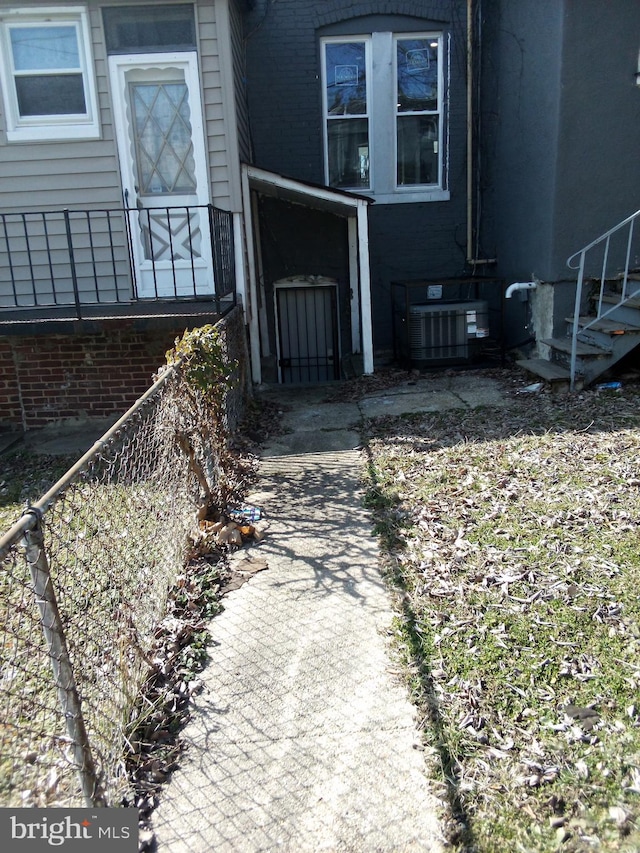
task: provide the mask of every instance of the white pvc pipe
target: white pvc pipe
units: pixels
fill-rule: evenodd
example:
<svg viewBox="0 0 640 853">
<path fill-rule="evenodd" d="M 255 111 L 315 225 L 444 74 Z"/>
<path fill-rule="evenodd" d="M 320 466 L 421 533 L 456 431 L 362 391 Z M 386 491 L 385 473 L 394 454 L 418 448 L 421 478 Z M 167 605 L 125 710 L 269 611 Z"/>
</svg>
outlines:
<svg viewBox="0 0 640 853">
<path fill-rule="evenodd" d="M 509 286 L 506 291 L 505 298 L 510 298 L 514 292 L 526 290 L 531 290 L 536 288 L 538 283 L 535 281 L 530 281 L 528 282 L 520 282 L 514 283 Z"/>
</svg>

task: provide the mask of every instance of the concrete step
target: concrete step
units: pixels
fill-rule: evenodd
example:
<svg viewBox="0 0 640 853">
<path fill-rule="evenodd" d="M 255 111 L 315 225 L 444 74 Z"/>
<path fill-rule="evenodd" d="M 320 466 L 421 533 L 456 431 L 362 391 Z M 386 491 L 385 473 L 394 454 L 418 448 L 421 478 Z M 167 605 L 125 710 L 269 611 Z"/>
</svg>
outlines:
<svg viewBox="0 0 640 853">
<path fill-rule="evenodd" d="M 636 309 L 640 309 L 640 290 L 633 290 L 634 295 L 621 303 L 621 307 Z M 606 292 L 602 296 L 602 302 L 615 305 L 620 302 L 621 294 Z"/>
<path fill-rule="evenodd" d="M 610 351 L 600 347 L 578 341 L 576 351 L 577 356 L 598 357 L 606 357 L 610 355 Z M 550 338 L 542 340 L 541 343 L 545 344 L 560 352 L 571 354 L 572 345 L 571 338 L 567 337 L 563 338 Z"/>
<path fill-rule="evenodd" d="M 606 318 L 602 319 L 597 319 L 592 316 L 581 316 L 578 320 L 578 324 L 581 329 L 588 325 L 590 330 L 598 331 L 611 336 L 627 334 L 640 333 L 640 327 L 632 324 Z M 573 325 L 573 317 L 564 318 L 568 324 Z"/>
<path fill-rule="evenodd" d="M 516 362 L 518 366 L 530 373 L 541 378 L 550 383 L 566 383 L 570 381 L 570 371 L 566 368 L 554 362 L 539 358 L 520 359 Z"/>
</svg>

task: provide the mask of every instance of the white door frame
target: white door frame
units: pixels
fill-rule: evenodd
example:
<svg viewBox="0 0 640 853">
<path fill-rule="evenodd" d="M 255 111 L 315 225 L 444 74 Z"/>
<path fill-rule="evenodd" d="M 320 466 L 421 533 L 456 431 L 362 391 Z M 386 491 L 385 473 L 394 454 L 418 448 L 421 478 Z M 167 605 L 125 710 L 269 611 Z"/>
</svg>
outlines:
<svg viewBox="0 0 640 853">
<path fill-rule="evenodd" d="M 203 114 L 197 54 L 193 51 L 172 53 L 113 55 L 109 57 L 109 71 L 112 99 L 114 129 L 117 145 L 125 206 L 135 209 L 143 204 L 136 194 L 133 155 L 128 122 L 129 108 L 126 93 L 129 79 L 135 71 L 151 72 L 156 68 L 160 77 L 174 68 L 182 74 L 189 93 L 190 119 L 195 167 L 196 188 L 193 194 L 171 196 L 167 194 L 159 196 L 157 207 L 196 205 L 208 205 L 210 199 Z M 214 295 L 213 264 L 207 209 L 195 211 L 195 222 L 200 231 L 199 254 L 188 258 L 154 261 L 147 258 L 137 214 L 132 210 L 130 216 L 133 255 L 138 287 L 138 296 L 144 298 L 198 295 Z M 144 207 L 153 208 L 154 203 L 147 203 Z"/>
</svg>

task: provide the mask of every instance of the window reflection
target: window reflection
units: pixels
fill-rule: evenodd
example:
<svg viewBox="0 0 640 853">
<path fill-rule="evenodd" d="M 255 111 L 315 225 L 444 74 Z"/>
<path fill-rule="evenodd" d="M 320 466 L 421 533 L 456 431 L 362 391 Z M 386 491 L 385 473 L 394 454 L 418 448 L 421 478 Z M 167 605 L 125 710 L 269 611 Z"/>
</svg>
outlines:
<svg viewBox="0 0 640 853">
<path fill-rule="evenodd" d="M 438 116 L 430 116 L 410 115 L 398 117 L 397 130 L 397 184 L 400 186 L 438 183 L 439 174 L 438 169 Z"/>
<path fill-rule="evenodd" d="M 340 119 L 328 122 L 329 176 L 329 185 L 338 187 L 363 188 L 369 186 L 369 164 L 368 121 L 364 119 Z"/>
<path fill-rule="evenodd" d="M 397 39 L 397 107 L 399 112 L 414 111 L 435 111 L 438 107 L 438 66 L 437 43 L 435 47 L 431 44 L 429 39 Z"/>
<path fill-rule="evenodd" d="M 326 81 L 327 115 L 362 115 L 367 113 L 367 104 L 365 50 L 365 44 L 361 42 L 348 43 L 334 43 L 326 45 Z"/>
</svg>

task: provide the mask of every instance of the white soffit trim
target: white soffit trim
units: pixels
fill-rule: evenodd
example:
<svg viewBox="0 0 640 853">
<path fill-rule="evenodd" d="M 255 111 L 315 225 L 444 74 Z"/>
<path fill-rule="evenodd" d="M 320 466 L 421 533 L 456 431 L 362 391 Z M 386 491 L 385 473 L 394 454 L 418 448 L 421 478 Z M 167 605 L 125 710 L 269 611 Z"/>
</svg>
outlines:
<svg viewBox="0 0 640 853">
<path fill-rule="evenodd" d="M 248 178 L 251 189 L 265 195 L 343 216 L 356 216 L 358 204 L 364 202 L 373 203 L 373 198 L 306 182 L 291 178 L 247 164 L 243 164 L 243 168 Z"/>
</svg>

